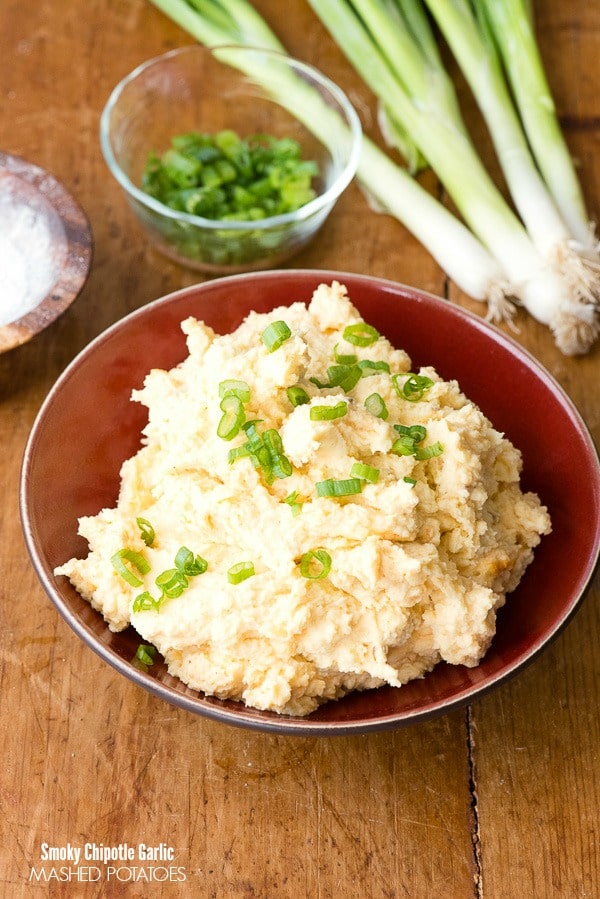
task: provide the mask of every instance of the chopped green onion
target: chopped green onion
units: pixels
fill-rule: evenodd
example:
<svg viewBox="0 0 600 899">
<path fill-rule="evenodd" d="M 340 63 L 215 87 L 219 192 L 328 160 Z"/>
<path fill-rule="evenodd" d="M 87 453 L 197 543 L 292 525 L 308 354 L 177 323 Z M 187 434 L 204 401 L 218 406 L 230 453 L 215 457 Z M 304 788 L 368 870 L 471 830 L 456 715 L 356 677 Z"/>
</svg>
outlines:
<svg viewBox="0 0 600 899">
<path fill-rule="evenodd" d="M 341 401 L 334 406 L 328 405 L 319 405 L 311 407 L 310 412 L 310 420 L 315 421 L 333 420 L 345 416 L 347 412 L 347 402 Z"/>
<path fill-rule="evenodd" d="M 434 383 L 429 377 L 407 372 L 406 374 L 397 374 L 392 377 L 392 381 L 395 389 L 398 395 L 412 402 L 418 401 L 422 399 L 426 390 L 432 387 Z M 404 377 L 406 378 L 403 384 L 399 385 L 398 379 Z"/>
<path fill-rule="evenodd" d="M 375 416 L 385 421 L 389 415 L 385 402 L 379 393 L 373 393 L 366 398 L 364 404 L 366 409 Z"/>
<path fill-rule="evenodd" d="M 125 565 L 125 561 L 130 562 L 137 571 L 142 575 L 147 574 L 150 570 L 150 565 L 146 559 L 139 553 L 133 550 L 123 548 L 113 555 L 110 560 L 113 567 L 122 578 L 132 586 L 141 586 L 143 582 Z"/>
<path fill-rule="evenodd" d="M 153 544 L 155 537 L 155 532 L 150 522 L 146 519 L 141 517 L 136 517 L 136 523 L 140 531 L 143 542 L 149 547 Z"/>
<path fill-rule="evenodd" d="M 232 440 L 237 434 L 244 421 L 245 414 L 242 402 L 239 397 L 232 393 L 228 393 L 221 400 L 220 407 L 224 414 L 219 423 L 217 430 L 217 435 L 224 440 Z"/>
<path fill-rule="evenodd" d="M 146 611 L 150 610 L 159 611 L 160 607 L 160 600 L 155 600 L 148 591 L 144 591 L 135 598 L 133 605 L 133 612 L 136 613 L 142 611 Z"/>
<path fill-rule="evenodd" d="M 420 425 L 406 426 L 397 424 L 393 427 L 400 434 L 409 438 L 415 444 L 421 443 L 427 435 L 427 431 L 425 427 Z"/>
<path fill-rule="evenodd" d="M 388 373 L 390 372 L 390 367 L 386 360 L 362 360 L 357 363 L 362 372 L 362 376 L 365 377 L 369 374 L 374 374 L 380 371 Z"/>
<path fill-rule="evenodd" d="M 175 568 L 166 570 L 157 576 L 155 580 L 156 585 L 160 588 L 164 597 L 171 598 L 176 598 L 182 595 L 188 584 L 187 577 L 179 570 Z"/>
<path fill-rule="evenodd" d="M 262 341 L 270 353 L 279 348 L 283 343 L 291 337 L 291 331 L 288 325 L 283 321 L 276 321 L 268 325 L 264 330 L 262 334 Z"/>
<path fill-rule="evenodd" d="M 208 567 L 208 563 L 205 559 L 198 555 L 194 556 L 193 552 L 183 545 L 178 551 L 175 557 L 175 566 L 181 573 L 189 577 L 197 576 L 205 572 Z"/>
<path fill-rule="evenodd" d="M 250 456 L 250 451 L 247 443 L 243 444 L 243 445 L 236 447 L 230 449 L 228 455 L 228 460 L 231 465 L 237 458 L 246 457 Z"/>
<path fill-rule="evenodd" d="M 391 447 L 391 452 L 397 455 L 409 456 L 415 454 L 416 449 L 414 441 L 409 436 L 405 435 L 394 441 Z"/>
<path fill-rule="evenodd" d="M 379 469 L 363 463 L 357 462 L 352 465 L 350 475 L 353 477 L 368 481 L 371 483 L 377 483 L 380 473 Z"/>
<path fill-rule="evenodd" d="M 443 447 L 439 441 L 427 447 L 417 447 L 415 453 L 415 458 L 418 460 L 426 460 L 441 455 L 443 452 Z"/>
<path fill-rule="evenodd" d="M 142 670 L 146 670 L 154 664 L 155 658 L 157 651 L 154 646 L 140 643 L 137 648 L 135 655 L 131 661 L 134 665 Z"/>
<path fill-rule="evenodd" d="M 356 346 L 365 347 L 374 343 L 379 339 L 380 335 L 378 331 L 372 326 L 364 322 L 359 322 L 345 327 L 343 334 L 343 338 L 348 342 Z"/>
<path fill-rule="evenodd" d="M 291 509 L 294 516 L 298 515 L 301 511 L 303 503 L 298 501 L 298 491 L 294 491 L 284 498 L 283 502 L 289 505 Z"/>
<path fill-rule="evenodd" d="M 343 354 L 338 352 L 338 344 L 336 344 L 334 348 L 334 358 L 336 363 L 343 365 L 352 365 L 357 363 L 358 357 L 354 354 Z"/>
<path fill-rule="evenodd" d="M 413 478 L 408 476 L 403 476 L 403 481 L 413 487 L 416 485 L 417 481 Z"/>
<path fill-rule="evenodd" d="M 254 563 L 250 561 L 248 562 L 241 562 L 236 564 L 229 568 L 227 574 L 229 583 L 235 585 L 254 575 L 255 573 Z"/>
<path fill-rule="evenodd" d="M 249 386 L 245 381 L 234 379 L 228 379 L 220 382 L 218 388 L 219 392 L 219 396 L 221 399 L 228 395 L 235 395 L 243 403 L 248 403 L 250 399 L 251 394 Z"/>
<path fill-rule="evenodd" d="M 356 385 L 361 378 L 362 372 L 358 365 L 342 365 L 339 364 L 328 367 L 327 373 L 329 378 L 329 383 L 327 386 L 332 387 L 339 386 L 345 393 L 349 393 Z"/>
<path fill-rule="evenodd" d="M 321 548 L 305 552 L 300 561 L 300 571 L 303 577 L 310 579 L 321 579 L 327 576 L 331 569 L 332 559 L 328 552 Z"/>
<path fill-rule="evenodd" d="M 338 480 L 330 478 L 320 482 L 317 482 L 315 486 L 318 497 L 339 497 L 360 494 L 362 490 L 362 480 L 356 477 Z"/>
<path fill-rule="evenodd" d="M 282 453 L 283 449 L 283 445 L 281 437 L 276 429 L 272 428 L 271 429 L 265 430 L 262 436 L 264 442 L 271 456 L 276 456 Z"/>
<path fill-rule="evenodd" d="M 286 393 L 291 404 L 295 407 L 309 403 L 310 398 L 306 391 L 301 386 L 292 386 L 287 388 Z"/>
</svg>

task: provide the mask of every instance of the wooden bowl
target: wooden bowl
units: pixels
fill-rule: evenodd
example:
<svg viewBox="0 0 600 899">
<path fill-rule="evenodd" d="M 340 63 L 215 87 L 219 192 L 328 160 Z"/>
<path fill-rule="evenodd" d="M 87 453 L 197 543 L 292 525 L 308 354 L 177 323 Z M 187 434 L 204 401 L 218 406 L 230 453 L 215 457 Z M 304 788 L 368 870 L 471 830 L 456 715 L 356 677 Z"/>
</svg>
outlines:
<svg viewBox="0 0 600 899">
<path fill-rule="evenodd" d="M 16 156 L 0 152 L 0 255 L 3 259 L 3 270 L 0 274 L 0 353 L 25 343 L 48 326 L 71 305 L 83 288 L 89 272 L 92 256 L 92 239 L 90 227 L 83 210 L 60 182 L 45 170 Z"/>
</svg>

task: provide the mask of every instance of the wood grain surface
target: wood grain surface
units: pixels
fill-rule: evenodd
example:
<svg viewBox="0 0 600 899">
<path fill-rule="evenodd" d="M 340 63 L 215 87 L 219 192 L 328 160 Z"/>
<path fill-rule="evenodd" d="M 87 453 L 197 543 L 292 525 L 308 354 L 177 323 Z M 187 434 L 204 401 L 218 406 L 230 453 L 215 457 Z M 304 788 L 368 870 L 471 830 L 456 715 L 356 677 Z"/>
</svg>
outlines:
<svg viewBox="0 0 600 899">
<path fill-rule="evenodd" d="M 111 323 L 150 300 L 201 279 L 150 250 L 102 159 L 98 138 L 99 114 L 114 84 L 140 62 L 192 40 L 145 0 L 3 1 L 0 31 L 0 148 L 47 168 L 62 181 L 86 210 L 94 233 L 94 258 L 90 278 L 80 298 L 57 322 L 29 343 L 0 357 L 0 486 L 1 496 L 0 701 L 3 749 L 0 767 L 0 895 L 7 897 L 170 896 L 294 899 L 409 897 L 413 899 L 592 899 L 600 895 L 600 755 L 599 692 L 600 629 L 598 579 L 576 618 L 554 644 L 522 675 L 465 709 L 424 724 L 385 734 L 328 739 L 283 737 L 254 733 L 198 718 L 164 704 L 119 676 L 80 642 L 48 602 L 28 559 L 19 522 L 18 485 L 23 448 L 37 411 L 56 378 L 79 350 Z M 540 0 L 535 4 L 539 36 L 566 135 L 577 160 L 592 216 L 600 216 L 600 3 Z M 482 307 L 459 293 L 420 246 L 397 221 L 371 211 L 357 186 L 349 187 L 315 244 L 291 261 L 289 266 L 362 272 L 416 285 L 481 313 Z M 96 882 L 32 882 L 31 869 L 42 867 L 42 848 L 86 845 L 171 846 L 184 881 L 136 881 L 113 877 Z M 304 1 L 257 0 L 256 4 L 294 55 L 318 66 L 347 90 L 361 113 L 365 130 L 375 136 L 373 101 Z M 560 356 L 547 329 L 519 315 L 517 339 L 547 367 L 577 404 L 596 442 L 600 439 L 600 345 L 582 359 Z M 489 156 L 489 146 L 465 91 L 465 104 Z M 442 195 L 433 177 L 426 172 L 423 183 Z"/>
</svg>

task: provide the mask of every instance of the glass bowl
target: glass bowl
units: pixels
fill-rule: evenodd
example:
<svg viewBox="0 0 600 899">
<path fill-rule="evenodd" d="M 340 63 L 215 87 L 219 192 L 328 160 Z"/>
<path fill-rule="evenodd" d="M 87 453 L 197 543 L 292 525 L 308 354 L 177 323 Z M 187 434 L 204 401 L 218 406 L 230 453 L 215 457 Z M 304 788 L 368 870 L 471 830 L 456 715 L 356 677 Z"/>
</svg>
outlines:
<svg viewBox="0 0 600 899">
<path fill-rule="evenodd" d="M 274 267 L 303 248 L 313 238 L 356 173 L 362 134 L 358 116 L 341 89 L 313 68 L 277 52 L 233 46 L 210 49 L 195 45 L 177 49 L 141 64 L 115 87 L 101 115 L 100 142 L 108 167 L 125 192 L 130 205 L 156 248 L 178 263 L 205 272 L 219 274 Z M 313 183 L 317 195 L 298 210 L 254 221 L 220 221 L 173 210 L 141 190 L 142 173 L 150 152 L 160 155 L 170 147 L 172 137 L 192 131 L 213 134 L 228 128 L 245 138 L 258 133 L 295 139 L 300 145 L 303 159 L 316 161 L 320 173 Z"/>
</svg>

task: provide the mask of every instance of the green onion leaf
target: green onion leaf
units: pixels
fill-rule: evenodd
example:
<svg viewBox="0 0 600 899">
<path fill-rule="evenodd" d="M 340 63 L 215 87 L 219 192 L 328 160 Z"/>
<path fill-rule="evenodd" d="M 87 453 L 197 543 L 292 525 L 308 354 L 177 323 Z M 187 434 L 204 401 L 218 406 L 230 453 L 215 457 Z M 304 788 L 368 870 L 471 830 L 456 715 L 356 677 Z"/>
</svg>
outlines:
<svg viewBox="0 0 600 899">
<path fill-rule="evenodd" d="M 247 443 L 240 446 L 236 447 L 230 449 L 228 453 L 228 460 L 231 465 L 237 458 L 246 457 L 250 456 L 250 451 Z"/>
<path fill-rule="evenodd" d="M 218 388 L 219 392 L 219 396 L 221 399 L 228 395 L 234 395 L 243 403 L 248 403 L 250 399 L 251 394 L 249 386 L 245 381 L 234 379 L 227 379 L 220 382 Z"/>
<path fill-rule="evenodd" d="M 358 365 L 338 365 L 329 366 L 327 372 L 329 379 L 328 387 L 332 387 L 339 386 L 345 393 L 349 393 L 356 385 L 362 376 L 362 372 Z"/>
<path fill-rule="evenodd" d="M 378 331 L 372 326 L 364 322 L 358 323 L 346 326 L 343 333 L 343 338 L 348 342 L 354 345 L 363 347 L 371 345 L 379 339 L 380 335 Z"/>
<path fill-rule="evenodd" d="M 361 370 L 363 378 L 381 371 L 388 373 L 390 372 L 390 365 L 384 360 L 363 360 L 357 363 L 358 366 Z"/>
<path fill-rule="evenodd" d="M 310 579 L 321 579 L 327 576 L 330 572 L 332 561 L 331 557 L 327 551 L 321 548 L 306 552 L 301 558 L 300 563 L 300 571 L 303 577 Z"/>
<path fill-rule="evenodd" d="M 334 358 L 336 363 L 343 365 L 352 365 L 357 363 L 358 357 L 354 354 L 342 354 L 338 352 L 338 348 L 339 344 L 336 344 L 334 348 Z"/>
<path fill-rule="evenodd" d="M 406 426 L 397 424 L 393 427 L 400 434 L 409 438 L 415 444 L 421 443 L 427 435 L 427 431 L 425 427 L 420 425 Z"/>
<path fill-rule="evenodd" d="M 141 517 L 136 517 L 136 523 L 140 531 L 143 542 L 149 547 L 153 544 L 155 537 L 155 532 L 150 522 L 146 519 Z"/>
<path fill-rule="evenodd" d="M 124 580 L 132 586 L 141 586 L 143 582 L 126 566 L 125 561 L 130 562 L 137 571 L 142 575 L 147 574 L 150 570 L 150 565 L 146 559 L 139 553 L 133 550 L 123 548 L 113 555 L 110 560 L 113 567 Z"/>
<path fill-rule="evenodd" d="M 317 482 L 315 486 L 318 497 L 333 497 L 331 498 L 360 494 L 362 490 L 362 481 L 356 477 L 338 480 L 330 478 L 320 482 Z"/>
<path fill-rule="evenodd" d="M 307 404 L 310 400 L 309 396 L 303 388 L 299 386 L 292 386 L 287 388 L 286 393 L 291 404 L 295 407 L 300 405 Z"/>
<path fill-rule="evenodd" d="M 133 613 L 150 610 L 159 611 L 160 607 L 160 600 L 155 600 L 148 591 L 144 591 L 135 598 L 133 605 Z"/>
<path fill-rule="evenodd" d="M 443 447 L 439 441 L 429 446 L 416 448 L 415 457 L 418 460 L 426 460 L 441 455 L 443 452 Z"/>
<path fill-rule="evenodd" d="M 161 589 L 163 595 L 168 598 L 176 598 L 182 595 L 188 584 L 187 577 L 179 570 L 175 568 L 166 570 L 157 576 L 155 580 L 156 585 Z"/>
<path fill-rule="evenodd" d="M 232 440 L 237 434 L 244 421 L 245 414 L 242 402 L 239 397 L 232 393 L 228 393 L 221 400 L 220 407 L 224 414 L 219 423 L 217 430 L 217 435 L 224 440 Z"/>
<path fill-rule="evenodd" d="M 294 491 L 284 498 L 283 502 L 289 505 L 291 509 L 294 516 L 298 515 L 301 511 L 303 503 L 298 501 L 298 491 Z"/>
<path fill-rule="evenodd" d="M 157 651 L 154 646 L 140 643 L 137 648 L 135 655 L 131 661 L 134 665 L 142 670 L 146 670 L 154 664 L 155 658 Z"/>
<path fill-rule="evenodd" d="M 395 440 L 391 447 L 391 452 L 397 455 L 406 456 L 414 455 L 416 448 L 413 440 L 407 435 L 405 435 Z"/>
<path fill-rule="evenodd" d="M 350 475 L 353 477 L 368 481 L 371 483 L 377 483 L 380 473 L 379 469 L 363 463 L 357 462 L 352 465 Z"/>
<path fill-rule="evenodd" d="M 238 584 L 255 574 L 254 563 L 250 561 L 248 562 L 241 562 L 236 564 L 229 568 L 227 573 L 229 584 Z"/>
<path fill-rule="evenodd" d="M 264 330 L 262 334 L 262 341 L 270 353 L 277 349 L 287 340 L 291 337 L 291 331 L 288 325 L 283 321 L 276 321 L 268 325 Z"/>
<path fill-rule="evenodd" d="M 189 577 L 197 576 L 205 572 L 208 567 L 208 563 L 205 559 L 198 555 L 194 556 L 193 552 L 183 545 L 178 551 L 175 557 L 175 566 L 181 573 Z"/>
<path fill-rule="evenodd" d="M 365 399 L 364 405 L 367 410 L 376 417 L 386 420 L 389 415 L 386 405 L 381 395 L 377 393 L 373 393 Z"/>
<path fill-rule="evenodd" d="M 334 406 L 326 405 L 319 405 L 311 407 L 310 412 L 310 420 L 315 421 L 333 420 L 345 416 L 347 412 L 347 402 L 341 401 Z"/>
<path fill-rule="evenodd" d="M 417 481 L 413 478 L 408 476 L 403 476 L 403 481 L 413 487 L 416 485 Z"/>
<path fill-rule="evenodd" d="M 416 402 L 422 399 L 426 390 L 433 386 L 433 382 L 429 377 L 411 373 L 395 374 L 392 378 L 393 385 L 398 395 L 412 402 Z M 402 385 L 399 384 L 399 378 L 406 378 Z"/>
</svg>

